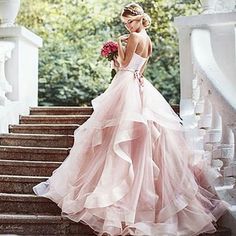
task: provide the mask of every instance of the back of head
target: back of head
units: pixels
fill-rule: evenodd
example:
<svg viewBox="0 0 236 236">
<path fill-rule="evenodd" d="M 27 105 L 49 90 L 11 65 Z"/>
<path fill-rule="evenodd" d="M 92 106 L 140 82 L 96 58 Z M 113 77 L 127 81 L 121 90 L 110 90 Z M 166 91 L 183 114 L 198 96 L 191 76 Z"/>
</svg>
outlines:
<svg viewBox="0 0 236 236">
<path fill-rule="evenodd" d="M 124 8 L 121 14 L 121 18 L 123 17 L 127 17 L 131 19 L 139 19 L 143 17 L 142 21 L 144 28 L 146 28 L 150 27 L 151 23 L 151 19 L 149 15 L 146 13 L 145 13 L 143 9 L 139 4 L 133 2 L 128 4 L 124 7 Z"/>
</svg>

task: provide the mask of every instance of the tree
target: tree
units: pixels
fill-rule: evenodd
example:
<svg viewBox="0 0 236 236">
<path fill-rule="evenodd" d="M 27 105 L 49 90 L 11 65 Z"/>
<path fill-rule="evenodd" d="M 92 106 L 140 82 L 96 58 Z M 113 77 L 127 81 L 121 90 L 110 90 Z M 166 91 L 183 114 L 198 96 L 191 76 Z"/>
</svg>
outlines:
<svg viewBox="0 0 236 236">
<path fill-rule="evenodd" d="M 17 23 L 25 26 L 43 38 L 44 44 L 39 55 L 39 105 L 91 105 L 91 100 L 103 92 L 108 86 L 111 80 L 109 63 L 100 56 L 100 51 L 102 44 L 106 41 L 111 39 L 116 40 L 119 35 L 127 32 L 124 27 L 120 22 L 119 14 L 122 8 L 128 2 L 123 0 L 118 0 L 114 2 L 102 0 L 97 1 L 93 0 L 42 0 L 36 1 L 22 0 L 21 9 L 17 19 Z M 191 14 L 199 10 L 199 3 L 193 3 L 190 1 L 158 1 L 148 0 L 139 2 L 150 15 L 152 19 L 152 24 L 148 31 L 154 45 L 154 50 L 153 55 L 150 59 L 145 75 L 161 92 L 168 101 L 172 103 L 178 103 L 179 99 L 179 75 L 178 44 L 177 35 L 172 23 L 174 16 Z"/>
</svg>

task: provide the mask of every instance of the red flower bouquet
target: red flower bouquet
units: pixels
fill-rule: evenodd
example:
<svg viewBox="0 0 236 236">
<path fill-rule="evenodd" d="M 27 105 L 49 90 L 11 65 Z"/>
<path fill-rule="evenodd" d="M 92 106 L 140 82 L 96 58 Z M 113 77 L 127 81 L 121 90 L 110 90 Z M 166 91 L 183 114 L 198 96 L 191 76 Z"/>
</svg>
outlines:
<svg viewBox="0 0 236 236">
<path fill-rule="evenodd" d="M 103 44 L 103 46 L 101 50 L 101 56 L 107 58 L 108 58 L 109 61 L 114 60 L 114 59 L 118 54 L 118 44 L 115 42 L 111 41 L 107 41 L 107 42 Z"/>
<path fill-rule="evenodd" d="M 119 66 L 119 64 L 117 60 L 118 50 L 118 43 L 113 41 L 108 41 L 104 43 L 102 48 L 101 49 L 101 56 L 107 58 L 110 62 L 111 60 L 111 66 L 112 70 L 111 72 L 112 78 L 115 75 Z"/>
</svg>

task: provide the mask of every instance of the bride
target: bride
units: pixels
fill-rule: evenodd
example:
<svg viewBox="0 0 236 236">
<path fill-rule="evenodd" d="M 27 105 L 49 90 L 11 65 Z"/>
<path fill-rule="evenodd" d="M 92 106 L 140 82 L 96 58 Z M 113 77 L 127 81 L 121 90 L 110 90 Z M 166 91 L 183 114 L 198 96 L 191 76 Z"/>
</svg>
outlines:
<svg viewBox="0 0 236 236">
<path fill-rule="evenodd" d="M 118 60 L 119 65 L 117 73 L 106 91 L 92 100 L 93 112 L 88 120 L 74 131 L 74 143 L 69 154 L 59 167 L 55 169 L 47 181 L 42 182 L 33 187 L 34 194 L 51 199 L 61 208 L 61 215 L 67 217 L 71 220 L 89 225 L 98 235 L 110 235 L 191 236 L 206 232 L 212 233 L 216 231 L 215 223 L 227 210 L 227 203 L 217 198 L 217 196 L 208 180 L 207 172 L 202 171 L 211 168 L 204 160 L 195 160 L 193 151 L 188 141 L 185 137 L 185 130 L 179 117 L 160 93 L 143 75 L 146 63 L 152 52 L 152 44 L 146 30 L 150 25 L 151 19 L 143 10 L 141 6 L 135 3 L 130 3 L 123 8 L 121 15 L 121 19 L 130 34 L 119 37 Z M 122 45 L 122 41 L 127 43 L 125 49 Z"/>
</svg>

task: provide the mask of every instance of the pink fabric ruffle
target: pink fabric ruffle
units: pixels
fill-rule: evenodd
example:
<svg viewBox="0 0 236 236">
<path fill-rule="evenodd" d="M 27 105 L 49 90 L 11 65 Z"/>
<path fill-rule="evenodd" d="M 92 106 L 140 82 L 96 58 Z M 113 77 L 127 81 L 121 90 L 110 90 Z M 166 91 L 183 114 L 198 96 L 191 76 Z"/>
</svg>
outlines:
<svg viewBox="0 0 236 236">
<path fill-rule="evenodd" d="M 131 71 L 119 71 L 108 88 L 104 93 L 92 100 L 94 111 L 90 118 L 82 125 L 74 131 L 75 141 L 70 153 L 63 163 L 56 169 L 48 180 L 40 183 L 32 188 L 37 195 L 46 197 L 57 203 L 62 210 L 62 215 L 74 221 L 83 223 L 88 225 L 96 231 L 97 235 L 101 235 L 106 232 L 111 235 L 144 235 L 193 236 L 205 232 L 211 233 L 217 231 L 211 221 L 217 221 L 227 210 L 228 204 L 218 198 L 207 178 L 206 173 L 202 170 L 211 168 L 207 162 L 202 159 L 197 162 L 193 160 L 194 155 L 185 137 L 184 129 L 181 124 L 181 120 L 175 113 L 163 97 L 145 77 L 141 96 L 138 82 Z"/>
</svg>

